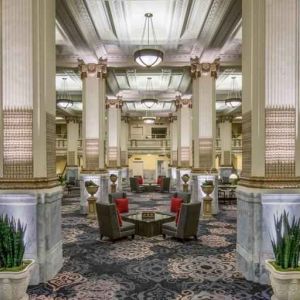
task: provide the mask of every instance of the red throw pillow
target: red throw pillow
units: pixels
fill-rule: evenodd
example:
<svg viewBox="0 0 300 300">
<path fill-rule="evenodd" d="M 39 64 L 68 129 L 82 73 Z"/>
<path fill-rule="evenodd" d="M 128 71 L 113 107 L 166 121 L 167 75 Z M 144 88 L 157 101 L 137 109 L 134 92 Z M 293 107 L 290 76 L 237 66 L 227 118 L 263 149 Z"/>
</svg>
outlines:
<svg viewBox="0 0 300 300">
<path fill-rule="evenodd" d="M 117 206 L 117 210 L 121 213 L 127 213 L 129 211 L 128 204 L 128 198 L 119 198 L 115 200 L 116 206 Z"/>
<path fill-rule="evenodd" d="M 176 219 L 175 221 L 176 225 L 177 225 L 179 221 L 181 208 L 179 208 L 178 212 L 177 210 Z"/>
<path fill-rule="evenodd" d="M 172 199 L 171 197 L 171 212 L 177 213 L 180 208 L 182 204 L 183 200 L 182 198 L 177 198 L 173 197 Z"/>
<path fill-rule="evenodd" d="M 140 177 L 138 179 L 139 184 L 143 184 L 143 179 L 144 178 Z"/>
<path fill-rule="evenodd" d="M 117 211 L 117 215 L 118 221 L 120 228 L 122 225 L 122 218 L 118 209 L 115 211 Z"/>
</svg>

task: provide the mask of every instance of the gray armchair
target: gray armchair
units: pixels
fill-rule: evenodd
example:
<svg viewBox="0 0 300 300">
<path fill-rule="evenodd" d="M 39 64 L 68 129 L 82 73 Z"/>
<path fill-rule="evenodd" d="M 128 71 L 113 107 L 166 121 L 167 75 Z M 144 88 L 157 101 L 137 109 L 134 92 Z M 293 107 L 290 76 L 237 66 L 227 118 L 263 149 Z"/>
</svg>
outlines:
<svg viewBox="0 0 300 300">
<path fill-rule="evenodd" d="M 114 203 L 96 203 L 98 221 L 100 232 L 100 240 L 104 236 L 108 237 L 113 241 L 120 238 L 128 236 L 132 236 L 133 240 L 135 233 L 135 225 L 127 222 L 122 221 L 122 226 L 119 225 L 116 206 Z"/>
<path fill-rule="evenodd" d="M 180 192 L 176 192 L 173 194 L 173 198 L 174 197 L 182 198 L 184 203 L 190 203 L 191 199 L 191 193 L 186 192 L 182 192 L 178 191 Z"/>
<path fill-rule="evenodd" d="M 180 212 L 178 223 L 172 222 L 166 223 L 162 225 L 162 232 L 164 239 L 167 235 L 174 237 L 184 240 L 184 239 L 193 236 L 197 240 L 197 234 L 200 214 L 201 204 L 200 202 L 198 203 L 183 203 L 181 207 Z"/>
</svg>

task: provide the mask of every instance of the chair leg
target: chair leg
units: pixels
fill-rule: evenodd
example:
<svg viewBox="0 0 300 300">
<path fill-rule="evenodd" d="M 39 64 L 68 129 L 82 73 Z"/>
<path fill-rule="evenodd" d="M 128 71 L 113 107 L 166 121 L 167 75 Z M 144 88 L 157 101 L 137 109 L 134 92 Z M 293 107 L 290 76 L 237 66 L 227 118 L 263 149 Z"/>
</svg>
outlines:
<svg viewBox="0 0 300 300">
<path fill-rule="evenodd" d="M 103 234 L 100 234 L 100 240 L 104 239 L 103 238 Z"/>
<path fill-rule="evenodd" d="M 197 242 L 197 235 L 194 235 L 194 238 Z"/>
<path fill-rule="evenodd" d="M 133 233 L 132 237 L 132 241 L 135 237 L 135 236 Z"/>
<path fill-rule="evenodd" d="M 164 240 L 165 238 L 166 240 L 166 234 L 162 234 Z"/>
</svg>

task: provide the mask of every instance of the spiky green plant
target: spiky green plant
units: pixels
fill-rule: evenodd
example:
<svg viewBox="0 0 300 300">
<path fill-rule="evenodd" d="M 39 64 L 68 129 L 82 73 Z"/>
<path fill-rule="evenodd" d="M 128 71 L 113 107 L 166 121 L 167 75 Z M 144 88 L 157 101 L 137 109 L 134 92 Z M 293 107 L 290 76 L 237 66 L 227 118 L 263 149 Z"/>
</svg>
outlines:
<svg viewBox="0 0 300 300">
<path fill-rule="evenodd" d="M 4 268 L 5 269 L 13 268 L 17 267 L 22 266 L 25 249 L 24 236 L 26 231 L 26 227 L 18 219 L 17 223 L 13 217 L 10 218 L 6 215 L 2 215 L 0 218 L 0 269 Z"/>
<path fill-rule="evenodd" d="M 300 241 L 300 218 L 296 220 L 294 215 L 292 219 L 290 224 L 289 219 L 289 215 L 285 210 L 279 217 L 274 215 L 274 223 L 276 232 L 276 236 L 271 239 L 272 246 L 275 258 L 275 264 L 283 269 L 295 268 L 299 267 Z"/>
</svg>

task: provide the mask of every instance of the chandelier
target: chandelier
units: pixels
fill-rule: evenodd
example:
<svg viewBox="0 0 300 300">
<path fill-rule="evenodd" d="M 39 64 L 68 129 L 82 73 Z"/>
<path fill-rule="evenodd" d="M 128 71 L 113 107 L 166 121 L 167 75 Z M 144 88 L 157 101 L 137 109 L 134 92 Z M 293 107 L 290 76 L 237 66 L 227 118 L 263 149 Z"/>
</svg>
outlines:
<svg viewBox="0 0 300 300">
<path fill-rule="evenodd" d="M 235 81 L 236 77 L 232 77 L 232 90 L 228 92 L 227 98 L 225 100 L 225 105 L 226 105 L 232 108 L 239 107 L 237 106 L 241 105 L 242 100 L 241 97 L 240 92 L 236 89 L 235 85 Z"/>
<path fill-rule="evenodd" d="M 63 77 L 65 78 L 62 78 L 63 82 L 63 92 L 60 94 L 59 94 L 56 102 L 58 107 L 65 109 L 66 109 L 73 106 L 73 100 L 71 100 L 71 98 L 67 90 L 67 78 Z"/>
<path fill-rule="evenodd" d="M 156 38 L 153 24 L 152 20 L 153 14 L 151 13 L 146 13 L 145 16 L 145 21 L 142 35 L 141 44 L 142 45 L 144 45 L 144 40 L 147 40 L 147 44 L 146 47 L 136 51 L 135 50 L 134 57 L 135 62 L 144 67 L 148 67 L 149 68 L 157 65 L 161 63 L 163 59 L 163 52 L 150 46 L 150 30 L 152 30 L 153 39 L 154 45 L 156 42 Z M 147 35 L 146 39 L 145 35 Z"/>
</svg>

